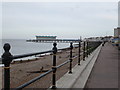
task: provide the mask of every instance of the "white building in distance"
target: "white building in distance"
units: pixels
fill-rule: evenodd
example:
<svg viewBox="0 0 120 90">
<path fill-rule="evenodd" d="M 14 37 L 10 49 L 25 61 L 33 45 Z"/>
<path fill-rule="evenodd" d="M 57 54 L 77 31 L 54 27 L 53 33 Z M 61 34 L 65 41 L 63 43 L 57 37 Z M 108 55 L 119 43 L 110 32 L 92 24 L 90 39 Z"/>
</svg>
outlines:
<svg viewBox="0 0 120 90">
<path fill-rule="evenodd" d="M 120 36 L 120 27 L 116 27 L 118 28 L 114 28 L 114 37 L 117 38 Z"/>
</svg>

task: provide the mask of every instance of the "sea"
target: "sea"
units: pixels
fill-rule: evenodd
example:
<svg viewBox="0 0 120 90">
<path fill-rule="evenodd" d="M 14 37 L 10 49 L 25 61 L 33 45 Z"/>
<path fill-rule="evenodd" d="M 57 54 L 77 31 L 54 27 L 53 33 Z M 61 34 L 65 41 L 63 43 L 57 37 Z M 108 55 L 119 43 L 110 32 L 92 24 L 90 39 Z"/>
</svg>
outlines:
<svg viewBox="0 0 120 90">
<path fill-rule="evenodd" d="M 26 42 L 26 40 L 24 39 L 4 39 L 0 40 L 0 49 L 1 53 L 0 51 L 0 57 L 4 52 L 4 51 L 3 47 L 5 43 L 9 43 L 11 47 L 10 52 L 12 55 L 19 55 L 31 53 L 40 52 L 45 51 L 52 50 L 53 46 L 53 43 L 47 43 L 33 42 Z M 69 43 L 57 43 L 57 48 L 59 49 L 69 47 Z M 30 59 L 35 58 L 34 56 L 32 57 L 22 58 L 22 60 Z M 15 60 L 19 60 L 21 59 L 17 59 Z"/>
</svg>

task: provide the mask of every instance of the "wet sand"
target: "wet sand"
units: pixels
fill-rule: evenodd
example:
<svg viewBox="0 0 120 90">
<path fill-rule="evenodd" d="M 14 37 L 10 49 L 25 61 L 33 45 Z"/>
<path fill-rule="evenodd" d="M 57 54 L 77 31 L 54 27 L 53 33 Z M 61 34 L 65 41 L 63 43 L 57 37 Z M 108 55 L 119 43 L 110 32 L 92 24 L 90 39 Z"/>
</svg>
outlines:
<svg viewBox="0 0 120 90">
<path fill-rule="evenodd" d="M 45 56 L 37 60 L 33 61 L 23 62 L 21 63 L 11 64 L 11 74 L 10 72 L 11 76 L 10 75 L 11 83 L 10 81 L 11 85 L 11 88 L 13 88 L 17 87 L 30 80 L 40 75 L 41 74 L 43 73 L 30 73 L 28 72 L 35 71 L 40 71 L 40 70 L 43 66 L 43 70 L 50 70 L 52 67 L 52 55 L 48 55 L 46 56 Z M 52 84 L 52 73 L 51 73 L 46 76 L 37 81 L 30 85 L 25 88 L 47 88 L 51 86 Z M 63 51 L 62 52 L 57 54 L 57 65 L 58 65 L 69 59 L 69 54 L 70 52 L 66 50 L 65 52 L 65 50 Z M 57 80 L 61 77 L 67 72 L 68 72 L 69 68 L 69 63 L 67 64 L 62 67 L 58 69 L 57 70 L 56 74 Z M 73 56 L 79 55 L 78 54 L 78 48 L 74 48 L 73 51 Z M 77 58 L 73 60 L 73 65 L 74 67 L 77 63 L 78 61 L 78 58 Z"/>
</svg>

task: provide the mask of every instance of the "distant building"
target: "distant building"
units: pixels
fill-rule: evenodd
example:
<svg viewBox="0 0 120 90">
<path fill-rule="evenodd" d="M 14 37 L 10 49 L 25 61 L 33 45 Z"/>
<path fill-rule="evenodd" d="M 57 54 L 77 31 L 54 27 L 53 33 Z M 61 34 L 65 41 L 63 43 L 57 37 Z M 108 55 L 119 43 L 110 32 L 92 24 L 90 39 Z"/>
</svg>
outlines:
<svg viewBox="0 0 120 90">
<path fill-rule="evenodd" d="M 119 46 L 120 44 L 120 27 L 116 27 L 118 28 L 114 28 L 114 38 L 112 40 L 113 44 L 116 44 L 114 45 Z"/>
<path fill-rule="evenodd" d="M 57 36 L 36 36 L 36 40 L 52 40 L 56 39 Z"/>
<path fill-rule="evenodd" d="M 114 37 L 117 38 L 120 36 L 120 27 L 116 27 L 118 28 L 114 28 Z"/>
<path fill-rule="evenodd" d="M 102 37 L 92 37 L 88 38 L 85 38 L 85 40 L 94 41 L 102 41 Z"/>
<path fill-rule="evenodd" d="M 110 42 L 113 37 L 111 36 L 106 36 L 102 39 L 105 41 L 109 41 Z"/>
<path fill-rule="evenodd" d="M 107 36 L 103 37 L 95 37 L 85 38 L 85 40 L 94 41 L 110 41 L 112 37 L 113 36 Z"/>
</svg>

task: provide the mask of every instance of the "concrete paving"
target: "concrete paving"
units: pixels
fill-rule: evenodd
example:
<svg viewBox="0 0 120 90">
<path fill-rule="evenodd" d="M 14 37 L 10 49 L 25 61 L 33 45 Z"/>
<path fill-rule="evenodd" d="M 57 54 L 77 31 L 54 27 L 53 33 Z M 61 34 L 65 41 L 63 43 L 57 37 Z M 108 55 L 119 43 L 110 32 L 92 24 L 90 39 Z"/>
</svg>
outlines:
<svg viewBox="0 0 120 90">
<path fill-rule="evenodd" d="M 96 63 L 95 64 L 91 74 L 90 75 L 90 76 L 86 84 L 85 88 L 88 88 L 87 90 L 89 90 L 89 88 L 113 88 L 118 88 L 118 57 L 119 57 L 118 53 L 118 49 L 110 43 L 106 43 L 104 47 L 102 47 L 101 53 L 100 53 Z"/>
</svg>

